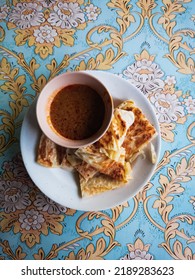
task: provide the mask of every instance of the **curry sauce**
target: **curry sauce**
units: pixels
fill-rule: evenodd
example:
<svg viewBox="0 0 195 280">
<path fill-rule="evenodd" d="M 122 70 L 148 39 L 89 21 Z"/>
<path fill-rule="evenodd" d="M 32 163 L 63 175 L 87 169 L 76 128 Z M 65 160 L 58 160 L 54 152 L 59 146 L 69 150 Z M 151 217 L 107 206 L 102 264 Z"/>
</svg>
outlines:
<svg viewBox="0 0 195 280">
<path fill-rule="evenodd" d="M 50 119 L 53 126 L 56 131 L 61 135 L 66 138 L 73 140 L 82 140 L 88 138 L 94 134 L 99 130 L 102 125 L 104 118 L 105 112 L 105 108 L 104 103 L 100 95 L 93 89 L 87 85 L 75 84 L 66 87 L 60 90 L 55 96 L 51 103 L 50 110 Z"/>
</svg>

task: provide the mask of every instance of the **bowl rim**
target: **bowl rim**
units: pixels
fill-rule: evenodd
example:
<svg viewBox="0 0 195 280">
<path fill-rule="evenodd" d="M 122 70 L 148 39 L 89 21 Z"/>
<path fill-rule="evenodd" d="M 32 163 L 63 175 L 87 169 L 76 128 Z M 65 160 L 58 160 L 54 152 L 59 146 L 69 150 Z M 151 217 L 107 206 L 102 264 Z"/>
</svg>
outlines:
<svg viewBox="0 0 195 280">
<path fill-rule="evenodd" d="M 55 143 L 61 146 L 68 148 L 78 148 L 92 144 L 97 141 L 102 137 L 109 127 L 112 119 L 114 108 L 114 103 L 111 94 L 103 83 L 97 78 L 93 76 L 88 73 L 77 71 L 79 72 L 67 72 L 57 75 L 46 84 L 41 91 L 37 99 L 36 108 L 36 115 L 39 126 L 42 132 Z M 56 132 L 48 118 L 48 109 L 55 95 L 64 87 L 75 84 L 82 84 L 79 82 L 65 82 L 61 87 L 57 85 L 55 89 L 50 91 L 50 87 L 52 84 L 61 80 L 67 81 L 70 76 L 74 79 L 74 77 L 84 77 L 87 79 L 93 80 L 101 86 L 100 88 L 103 89 L 106 94 L 109 101 L 106 105 L 106 114 L 102 125 L 100 129 L 90 137 L 80 140 L 74 140 L 66 138 Z M 82 83 L 88 85 L 88 82 Z"/>
</svg>

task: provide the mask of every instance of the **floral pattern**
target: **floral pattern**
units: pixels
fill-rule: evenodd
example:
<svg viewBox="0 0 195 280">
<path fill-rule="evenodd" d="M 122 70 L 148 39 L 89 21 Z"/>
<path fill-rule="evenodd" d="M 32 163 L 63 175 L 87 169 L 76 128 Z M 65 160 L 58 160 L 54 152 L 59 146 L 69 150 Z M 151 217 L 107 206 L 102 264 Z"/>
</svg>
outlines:
<svg viewBox="0 0 195 280">
<path fill-rule="evenodd" d="M 38 194 L 35 199 L 34 204 L 38 210 L 43 210 L 41 211 L 48 212 L 50 214 L 57 214 L 55 215 L 62 213 L 60 212 L 66 213 L 67 209 L 67 208 L 56 203 L 54 201 L 47 197 L 41 194 Z"/>
<path fill-rule="evenodd" d="M 195 260 L 194 246 L 195 204 L 194 187 L 195 181 L 194 131 L 195 99 L 194 93 L 195 71 L 194 48 L 195 29 L 195 13 L 193 1 L 176 1 L 116 0 L 97 1 L 79 0 L 35 0 L 15 0 L 11 1 L 1 1 L 0 8 L 0 168 L 0 259 L 24 259 L 47 260 L 53 259 L 74 260 L 95 260 L 110 259 L 133 260 L 156 260 L 160 259 L 177 260 Z M 155 110 L 159 123 L 161 135 L 161 153 L 157 167 L 151 179 L 140 192 L 123 204 L 104 211 L 92 212 L 83 212 L 60 205 L 43 194 L 34 184 L 27 173 L 20 152 L 20 132 L 22 121 L 27 110 L 47 82 L 60 73 L 82 70 L 108 71 L 126 80 L 141 90 Z"/>
<path fill-rule="evenodd" d="M 53 54 L 53 46 L 60 48 L 61 44 L 68 46 L 74 46 L 75 34 L 78 29 L 84 29 L 87 27 L 87 23 L 91 21 L 96 21 L 100 13 L 100 9 L 92 4 L 85 6 L 84 1 L 69 0 L 71 1 L 36 1 L 36 3 L 32 1 L 14 1 L 15 5 L 10 8 L 6 5 L 0 6 L 0 20 L 4 20 L 6 22 L 8 29 L 14 29 L 16 34 L 15 39 L 16 45 L 20 46 L 26 43 L 30 46 L 35 46 L 35 53 L 39 55 L 43 59 L 44 59 Z"/>
<path fill-rule="evenodd" d="M 33 209 L 29 210 L 26 210 L 24 214 L 20 214 L 19 217 L 19 221 L 21 224 L 21 228 L 22 228 L 28 231 L 29 230 L 32 228 L 33 230 L 40 229 L 42 224 L 46 221 L 45 220 L 42 214 L 39 214 L 39 212 Z"/>
<path fill-rule="evenodd" d="M 155 105 L 154 106 L 156 110 L 159 122 L 162 123 L 167 123 L 176 122 L 177 120 L 185 115 L 184 113 L 184 109 L 182 106 L 181 102 L 178 101 L 178 98 L 176 94 L 172 94 L 168 93 L 166 94 L 157 92 L 156 94 L 151 97 L 151 103 Z"/>
<path fill-rule="evenodd" d="M 77 28 L 79 24 L 84 23 L 85 21 L 84 14 L 77 3 L 64 3 L 60 2 L 57 6 L 54 6 L 54 13 L 51 13 L 49 19 L 48 17 L 48 22 L 53 26 L 57 26 L 63 28 L 61 29 L 66 29 Z"/>
<path fill-rule="evenodd" d="M 13 10 L 9 15 L 9 22 L 11 22 L 21 29 L 25 29 L 30 28 L 36 26 L 38 26 L 45 21 L 44 16 L 45 15 L 41 12 L 43 7 L 35 3 L 17 3 L 16 7 Z"/>
<path fill-rule="evenodd" d="M 8 213 L 16 211 L 18 209 L 24 209 L 31 204 L 29 199 L 29 195 L 30 194 L 26 193 L 28 189 L 28 186 L 16 181 L 1 181 L 0 184 L 0 207 L 3 208 L 6 213 Z"/>
<path fill-rule="evenodd" d="M 164 81 L 161 79 L 164 75 L 163 71 L 160 68 L 156 63 L 153 63 L 152 59 L 150 60 L 140 57 L 140 60 L 138 60 L 133 64 L 127 67 L 127 68 L 123 73 L 128 79 L 129 81 L 141 90 L 142 90 L 147 97 L 150 93 L 155 91 L 159 89 L 163 89 L 164 85 Z M 142 53 L 143 55 L 142 56 L 144 57 L 144 53 Z"/>
<path fill-rule="evenodd" d="M 48 227 L 55 234 L 60 234 L 62 230 L 61 222 L 66 218 L 61 214 L 68 215 L 74 215 L 75 211 L 62 206 L 58 204 L 41 193 L 38 190 L 30 180 L 24 166 L 20 155 L 16 155 L 11 161 L 4 162 L 3 167 L 3 174 L 0 178 L 0 206 L 2 210 L 2 216 L 4 219 L 0 221 L 0 225 L 3 230 L 8 231 L 13 225 L 15 233 L 20 232 L 21 234 L 21 241 L 25 242 L 30 247 L 31 247 L 40 242 L 40 235 L 43 234 L 48 235 Z M 13 223 L 9 223 L 10 218 L 13 219 Z"/>
<path fill-rule="evenodd" d="M 153 258 L 153 256 L 149 253 L 148 252 L 150 246 L 149 244 L 145 245 L 143 244 L 142 240 L 138 238 L 135 242 L 135 244 L 127 244 L 127 245 L 129 252 L 129 253 L 125 255 L 125 256 L 120 259 L 122 260 L 152 260 Z"/>
</svg>

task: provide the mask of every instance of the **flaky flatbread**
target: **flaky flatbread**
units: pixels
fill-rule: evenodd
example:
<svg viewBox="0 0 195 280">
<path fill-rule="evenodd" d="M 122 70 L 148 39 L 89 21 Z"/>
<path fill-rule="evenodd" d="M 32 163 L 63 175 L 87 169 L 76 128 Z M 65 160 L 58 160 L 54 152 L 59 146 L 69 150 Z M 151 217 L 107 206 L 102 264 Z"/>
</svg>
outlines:
<svg viewBox="0 0 195 280">
<path fill-rule="evenodd" d="M 107 175 L 101 174 L 99 174 L 93 177 L 88 180 L 85 180 L 80 174 L 80 188 L 82 197 L 94 196 L 95 195 L 108 191 L 113 190 L 120 187 L 124 186 L 126 182 L 120 180 L 116 180 Z"/>
<path fill-rule="evenodd" d="M 112 178 L 118 180 L 124 180 L 126 181 L 129 176 L 130 167 L 128 165 L 125 161 L 125 149 L 121 147 L 125 138 L 127 131 L 134 121 L 134 115 L 132 112 L 117 108 L 114 111 L 114 112 L 110 127 L 108 129 L 101 139 L 94 144 L 79 149 L 74 153 L 86 163 L 79 167 L 79 173 L 83 175 L 85 173 L 86 165 L 87 164 L 94 168 L 100 173 L 108 175 Z M 92 175 L 90 171 L 90 179 Z"/>
<path fill-rule="evenodd" d="M 68 166 L 68 163 L 66 159 L 66 148 L 60 146 L 56 144 L 51 140 L 44 134 L 42 133 L 39 143 L 37 154 L 37 163 L 38 163 L 46 167 L 64 167 Z"/>
<path fill-rule="evenodd" d="M 85 147 L 76 151 L 76 155 L 89 165 L 96 169 L 99 172 L 108 175 L 114 179 L 124 180 L 127 176 L 127 173 L 126 175 L 127 170 L 125 164 L 125 160 L 124 155 L 120 155 L 122 156 L 116 161 L 112 159 L 111 159 L 103 153 L 100 152 L 99 149 L 95 148 L 94 145 L 90 145 L 92 146 Z M 84 169 L 85 165 L 83 165 Z"/>
<path fill-rule="evenodd" d="M 134 122 L 127 132 L 122 147 L 125 148 L 126 160 L 127 161 L 133 162 L 138 154 L 142 151 L 145 147 L 157 134 L 156 130 L 155 128 L 145 116 L 141 110 L 140 108 L 136 107 L 136 106 L 132 101 L 128 100 L 119 105 L 119 108 L 129 111 L 133 112 L 133 113 L 135 117 Z"/>
</svg>

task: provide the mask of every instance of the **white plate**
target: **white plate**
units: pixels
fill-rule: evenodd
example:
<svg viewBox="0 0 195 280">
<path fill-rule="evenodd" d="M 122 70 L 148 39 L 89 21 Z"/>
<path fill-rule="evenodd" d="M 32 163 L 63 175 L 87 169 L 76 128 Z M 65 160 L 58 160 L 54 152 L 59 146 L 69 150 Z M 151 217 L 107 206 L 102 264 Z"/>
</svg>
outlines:
<svg viewBox="0 0 195 280">
<path fill-rule="evenodd" d="M 35 110 L 36 101 L 34 102 L 29 109 L 24 119 L 21 131 L 20 144 L 21 142 L 21 152 L 25 166 L 30 176 L 34 182 L 40 189 L 40 190 L 50 198 L 60 204 L 67 207 L 79 210 L 90 211 L 96 211 L 111 208 L 122 203 L 127 201 L 131 197 L 135 195 L 150 179 L 155 169 L 156 165 L 152 164 L 148 156 L 144 159 L 141 157 L 138 158 L 133 168 L 133 179 L 125 186 L 115 190 L 106 192 L 96 196 L 87 198 L 81 198 L 78 183 L 73 172 L 72 172 L 58 168 L 46 168 L 36 163 L 36 152 L 41 132 L 37 122 Z M 153 141 L 158 159 L 160 151 L 160 132 L 158 122 L 154 111 L 151 105 L 145 96 L 135 87 L 125 80 L 113 74 L 99 71 L 88 71 L 88 73 L 98 78 L 105 85 L 112 95 L 116 106 L 117 105 L 124 100 L 131 99 L 140 107 L 146 116 L 153 124 L 157 130 L 158 136 Z"/>
</svg>

